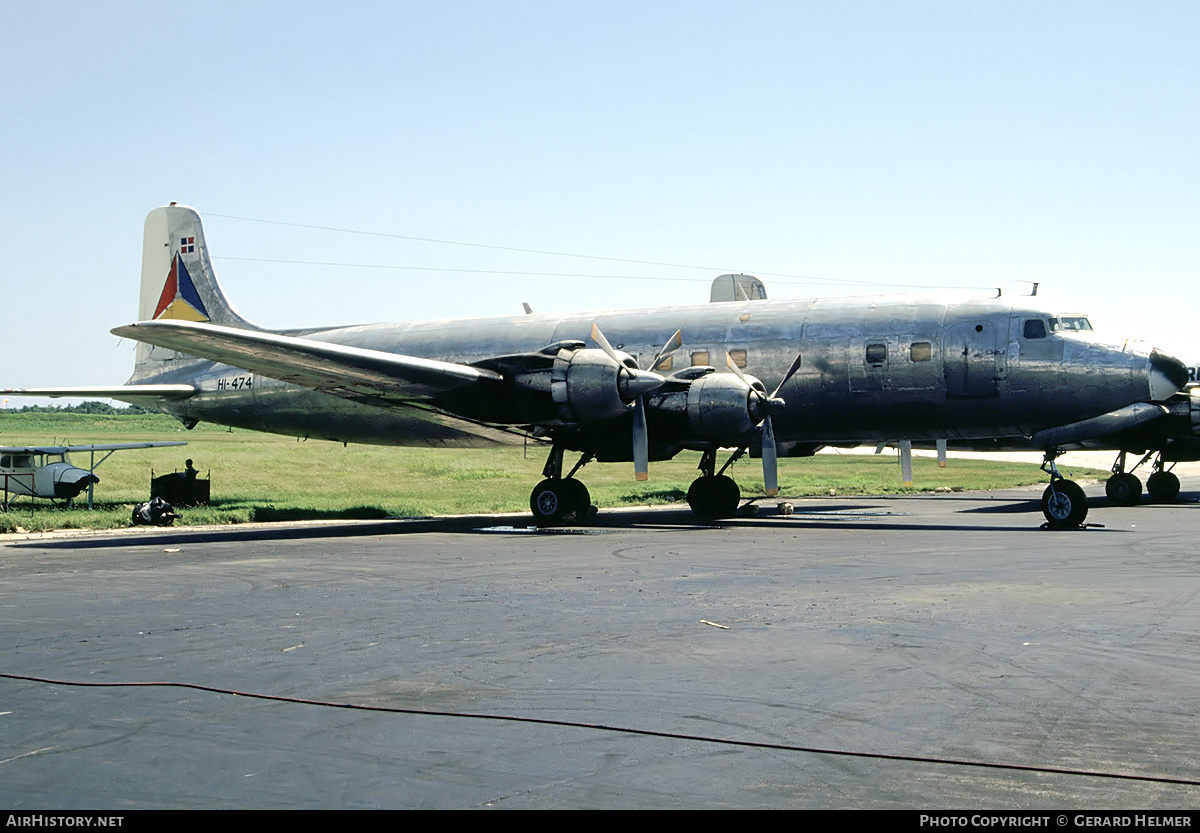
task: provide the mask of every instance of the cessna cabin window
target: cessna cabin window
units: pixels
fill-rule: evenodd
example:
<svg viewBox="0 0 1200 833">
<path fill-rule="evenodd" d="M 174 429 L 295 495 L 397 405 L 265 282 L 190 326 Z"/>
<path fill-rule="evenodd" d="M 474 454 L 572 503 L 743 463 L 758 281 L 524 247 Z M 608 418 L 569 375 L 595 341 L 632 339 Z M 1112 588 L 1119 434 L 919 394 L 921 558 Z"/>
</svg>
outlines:
<svg viewBox="0 0 1200 833">
<path fill-rule="evenodd" d="M 868 344 L 866 347 L 866 362 L 868 365 L 879 366 L 885 364 L 887 357 L 887 349 L 886 344 Z"/>
<path fill-rule="evenodd" d="M 1024 322 L 1024 329 L 1023 334 L 1026 339 L 1038 339 L 1045 338 L 1047 334 L 1047 330 L 1046 323 L 1040 319 L 1029 319 Z"/>
<path fill-rule="evenodd" d="M 931 361 L 932 351 L 930 342 L 913 342 L 910 348 L 910 360 L 913 362 L 926 362 Z"/>
</svg>

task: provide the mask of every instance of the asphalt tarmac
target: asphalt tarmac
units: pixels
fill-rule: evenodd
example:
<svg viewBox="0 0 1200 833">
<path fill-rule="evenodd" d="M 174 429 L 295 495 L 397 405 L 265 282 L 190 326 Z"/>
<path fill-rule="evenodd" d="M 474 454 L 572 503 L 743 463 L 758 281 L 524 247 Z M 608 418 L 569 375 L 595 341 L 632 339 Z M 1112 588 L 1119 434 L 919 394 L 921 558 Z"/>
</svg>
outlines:
<svg viewBox="0 0 1200 833">
<path fill-rule="evenodd" d="M 316 702 L 299 704 L 175 686 L 90 687 L 0 678 L 0 806 L 15 809 L 252 808 L 820 808 L 1188 809 L 1200 805 L 1197 711 L 1200 706 L 1200 478 L 1185 477 L 1181 503 L 1108 508 L 1094 484 L 1088 528 L 1044 531 L 1035 490 L 903 498 L 796 499 L 794 511 L 700 526 L 678 509 L 603 511 L 588 528 L 539 531 L 517 516 L 411 521 L 163 530 L 9 539 L 0 550 L 4 673 L 80 683 L 168 682 Z"/>
</svg>

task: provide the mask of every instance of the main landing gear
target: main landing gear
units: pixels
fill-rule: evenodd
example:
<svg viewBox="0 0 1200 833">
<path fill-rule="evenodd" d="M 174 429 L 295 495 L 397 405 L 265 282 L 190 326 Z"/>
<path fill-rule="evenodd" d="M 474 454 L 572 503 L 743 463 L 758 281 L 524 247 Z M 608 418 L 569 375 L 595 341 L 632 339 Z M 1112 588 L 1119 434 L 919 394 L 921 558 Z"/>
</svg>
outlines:
<svg viewBox="0 0 1200 833">
<path fill-rule="evenodd" d="M 552 448 L 543 471 L 544 478 L 533 490 L 530 497 L 530 507 L 536 523 L 542 526 L 554 526 L 569 522 L 584 523 L 593 512 L 589 493 L 585 485 L 573 477 L 576 472 L 593 459 L 593 455 L 585 453 L 566 477 L 562 477 L 563 447 L 556 445 Z"/>
<path fill-rule="evenodd" d="M 587 487 L 573 476 L 595 456 L 589 453 L 584 454 L 564 478 L 562 473 L 564 448 L 554 445 L 551 450 L 543 470 L 543 479 L 533 490 L 530 497 L 530 508 L 537 526 L 550 526 L 586 522 L 595 511 Z M 747 449 L 739 448 L 720 470 L 716 470 L 717 449 L 713 448 L 703 452 L 699 468 L 702 475 L 692 483 L 687 494 L 687 501 L 693 513 L 701 519 L 725 518 L 736 514 L 740 503 L 740 490 L 735 481 L 724 473 L 730 465 L 744 455 Z"/>
<path fill-rule="evenodd" d="M 735 481 L 723 473 L 729 466 L 743 455 L 746 449 L 740 447 L 717 473 L 716 468 L 716 448 L 710 448 L 703 452 L 699 468 L 701 476 L 692 483 L 687 494 L 687 501 L 694 514 L 701 518 L 710 519 L 729 517 L 737 511 L 740 500 L 740 491 Z"/>
<path fill-rule="evenodd" d="M 1112 468 L 1113 473 L 1106 483 L 1106 495 L 1111 502 L 1117 505 L 1128 506 L 1135 505 L 1140 502 L 1142 491 L 1142 484 L 1133 472 L 1153 456 L 1156 458 L 1152 466 L 1152 472 L 1146 482 L 1146 490 L 1153 501 L 1165 503 L 1173 501 L 1180 491 L 1180 483 L 1178 477 L 1169 469 L 1164 466 L 1161 453 L 1152 450 L 1147 453 L 1133 466 L 1126 471 L 1126 451 L 1119 452 Z"/>
<path fill-rule="evenodd" d="M 1083 523 L 1088 511 L 1087 496 L 1079 485 L 1062 477 L 1054 463 L 1057 454 L 1048 451 L 1041 468 L 1050 475 L 1051 480 L 1042 497 L 1042 510 L 1049 527 L 1055 529 L 1077 528 Z"/>
</svg>

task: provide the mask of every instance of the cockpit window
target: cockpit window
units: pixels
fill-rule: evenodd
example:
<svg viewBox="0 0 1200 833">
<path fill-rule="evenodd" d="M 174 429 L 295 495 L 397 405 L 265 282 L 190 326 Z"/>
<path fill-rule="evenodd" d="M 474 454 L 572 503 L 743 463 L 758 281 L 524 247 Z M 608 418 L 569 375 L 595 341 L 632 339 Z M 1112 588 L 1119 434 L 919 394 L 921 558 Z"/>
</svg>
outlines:
<svg viewBox="0 0 1200 833">
<path fill-rule="evenodd" d="M 1090 332 L 1093 328 L 1088 318 L 1082 315 L 1060 315 L 1050 319 L 1051 327 L 1051 331 Z"/>
<path fill-rule="evenodd" d="M 1046 337 L 1047 333 L 1046 323 L 1041 319 L 1027 319 L 1024 324 L 1023 336 L 1027 339 L 1041 339 Z"/>
</svg>

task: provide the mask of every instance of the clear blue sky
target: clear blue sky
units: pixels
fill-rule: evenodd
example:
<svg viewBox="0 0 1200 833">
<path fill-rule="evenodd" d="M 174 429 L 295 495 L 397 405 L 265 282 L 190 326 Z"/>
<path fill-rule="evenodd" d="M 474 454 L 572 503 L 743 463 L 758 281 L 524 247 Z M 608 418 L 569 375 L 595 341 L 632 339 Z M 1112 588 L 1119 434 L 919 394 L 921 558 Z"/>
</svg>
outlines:
<svg viewBox="0 0 1200 833">
<path fill-rule="evenodd" d="M 1031 279 L 1063 307 L 1088 311 L 1112 335 L 1140 335 L 1193 357 L 1190 302 L 1200 283 L 1200 2 L 695 2 L 439 2 L 4 3 L 0 42 L 0 184 L 0 263 L 6 336 L 0 387 L 120 383 L 128 377 L 133 349 L 107 332 L 135 318 L 142 222 L 148 209 L 175 199 L 202 211 L 218 274 L 240 310 L 257 323 L 277 327 L 517 313 L 523 300 L 544 311 L 703 302 L 718 270 L 762 273 L 772 298 L 896 290 L 900 286 L 999 286 L 1014 295 Z M 705 267 L 672 268 L 307 230 L 235 217 Z M 638 277 L 542 277 L 528 273 Z"/>
</svg>

